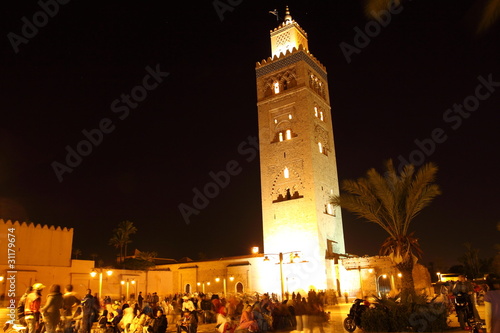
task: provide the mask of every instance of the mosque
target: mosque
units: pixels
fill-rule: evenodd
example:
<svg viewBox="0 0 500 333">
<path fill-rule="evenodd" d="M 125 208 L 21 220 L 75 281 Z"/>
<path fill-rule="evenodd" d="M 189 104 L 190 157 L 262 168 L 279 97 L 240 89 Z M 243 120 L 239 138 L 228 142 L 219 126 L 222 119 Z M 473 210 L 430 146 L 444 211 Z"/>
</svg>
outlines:
<svg viewBox="0 0 500 333">
<path fill-rule="evenodd" d="M 104 296 L 119 297 L 156 292 L 160 295 L 203 292 L 224 294 L 266 292 L 283 296 L 288 293 L 315 290 L 333 290 L 339 295 L 347 294 L 353 297 L 394 292 L 400 285 L 398 272 L 387 257 L 356 257 L 345 253 L 344 237 L 341 210 L 329 203 L 330 196 L 339 194 L 339 189 L 327 74 L 326 69 L 309 51 L 307 32 L 292 19 L 288 7 L 283 23 L 270 32 L 271 57 L 256 63 L 256 75 L 264 249 L 256 249 L 247 255 L 202 261 L 177 261 L 160 265 L 148 271 L 114 270 L 109 275 L 94 266 L 94 261 L 71 259 L 73 229 L 0 220 L 2 226 L 0 251 L 6 253 L 15 236 L 16 264 L 11 266 L 7 256 L 0 256 L 0 294 L 7 298 L 12 286 L 7 277 L 15 277 L 15 293 L 18 298 L 28 286 L 36 282 L 66 284 L 71 283 L 81 295 L 88 287 Z M 414 273 L 417 289 L 430 289 L 430 276 L 422 265 L 416 265 Z M 51 245 L 40 250 L 31 248 L 28 240 L 35 235 L 46 240 L 41 243 Z"/>
</svg>

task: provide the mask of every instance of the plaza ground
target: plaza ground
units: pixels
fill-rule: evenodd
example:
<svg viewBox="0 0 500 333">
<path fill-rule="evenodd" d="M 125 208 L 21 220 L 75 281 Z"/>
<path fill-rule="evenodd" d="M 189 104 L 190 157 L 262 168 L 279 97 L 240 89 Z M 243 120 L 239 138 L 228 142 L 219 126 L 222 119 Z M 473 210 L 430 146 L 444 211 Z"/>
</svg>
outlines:
<svg viewBox="0 0 500 333">
<path fill-rule="evenodd" d="M 351 307 L 352 303 L 342 303 L 336 306 L 328 306 L 325 311 L 330 312 L 330 322 L 324 326 L 325 333 L 334 332 L 347 332 L 343 327 L 343 321 L 346 317 Z M 450 332 L 467 332 L 461 330 L 455 313 L 453 313 L 448 317 L 449 322 Z M 200 324 L 198 328 L 198 333 L 216 333 L 215 324 Z M 0 326 L 2 328 L 7 319 L 7 310 L 4 306 L 0 310 Z M 484 320 L 484 305 L 477 306 L 480 317 Z M 175 332 L 175 323 L 169 323 L 168 332 Z M 358 328 L 355 332 L 356 333 L 364 332 Z M 309 332 L 313 333 L 317 332 Z"/>
</svg>

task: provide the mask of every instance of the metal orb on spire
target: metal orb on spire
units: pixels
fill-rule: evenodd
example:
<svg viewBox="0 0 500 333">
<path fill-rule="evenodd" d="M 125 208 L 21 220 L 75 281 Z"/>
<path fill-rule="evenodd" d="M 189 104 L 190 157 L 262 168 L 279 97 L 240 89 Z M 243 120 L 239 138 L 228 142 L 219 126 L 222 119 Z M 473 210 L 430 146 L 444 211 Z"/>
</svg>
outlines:
<svg viewBox="0 0 500 333">
<path fill-rule="evenodd" d="M 292 23 L 292 17 L 290 13 L 290 11 L 288 6 L 286 6 L 286 8 L 284 20 L 285 20 L 284 23 L 287 24 Z"/>
</svg>

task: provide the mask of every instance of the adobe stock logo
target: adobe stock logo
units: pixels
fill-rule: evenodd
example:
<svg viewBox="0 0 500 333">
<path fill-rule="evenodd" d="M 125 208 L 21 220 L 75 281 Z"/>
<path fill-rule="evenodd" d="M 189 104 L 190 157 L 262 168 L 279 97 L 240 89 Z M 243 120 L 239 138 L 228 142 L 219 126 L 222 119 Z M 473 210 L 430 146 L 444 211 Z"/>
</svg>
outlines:
<svg viewBox="0 0 500 333">
<path fill-rule="evenodd" d="M 19 46 L 22 44 L 26 44 L 38 34 L 40 28 L 45 27 L 48 23 L 50 18 L 52 18 L 58 14 L 61 5 L 67 4 L 71 0 L 46 0 L 48 1 L 39 0 L 38 4 L 42 10 L 35 12 L 32 17 L 31 22 L 25 15 L 20 19 L 23 23 L 21 30 L 21 36 L 13 32 L 9 32 L 7 36 L 16 55 L 20 51 Z"/>
<path fill-rule="evenodd" d="M 500 82 L 494 81 L 491 73 L 486 78 L 482 76 L 477 77 L 479 84 L 474 88 L 474 93 L 464 98 L 461 104 L 454 103 L 452 108 L 447 109 L 443 114 L 443 119 L 445 123 L 449 125 L 452 130 L 458 130 L 461 126 L 464 119 L 468 119 L 479 107 L 481 102 L 487 100 L 496 90 L 500 86 Z M 405 165 L 412 164 L 415 166 L 420 166 L 425 162 L 426 158 L 430 156 L 435 152 L 437 145 L 445 142 L 448 138 L 445 128 L 437 127 L 432 130 L 429 137 L 420 140 L 415 138 L 414 142 L 417 148 L 410 152 L 407 158 L 401 155 L 397 156 L 400 163 L 398 167 L 400 173 Z"/>
<path fill-rule="evenodd" d="M 215 198 L 220 194 L 222 189 L 226 188 L 230 184 L 231 178 L 240 174 L 243 169 L 241 165 L 238 161 L 233 159 L 227 162 L 224 169 L 217 172 L 210 171 L 208 174 L 211 180 L 199 188 L 196 187 L 192 189 L 194 195 L 191 201 L 192 206 L 182 203 L 178 205 L 179 210 L 186 224 L 190 224 L 190 219 L 192 215 L 197 215 L 209 205 L 211 199 Z M 257 157 L 259 148 L 257 138 L 254 136 L 249 136 L 246 140 L 242 142 L 238 145 L 237 150 L 240 155 L 245 156 L 245 161 L 249 163 L 253 161 Z"/>
<path fill-rule="evenodd" d="M 84 128 L 81 132 L 84 138 L 77 143 L 74 148 L 68 144 L 65 148 L 67 153 L 64 162 L 54 161 L 50 164 L 59 182 L 63 182 L 63 174 L 70 173 L 83 162 L 83 157 L 87 157 L 93 152 L 94 148 L 99 146 L 103 141 L 106 134 L 110 134 L 116 129 L 116 125 L 112 119 L 105 117 L 100 120 L 97 127 L 89 130 Z M 129 115 L 131 109 L 135 109 L 147 98 L 148 92 L 157 88 L 170 73 L 160 71 L 160 65 L 157 64 L 155 70 L 148 65 L 145 69 L 147 73 L 142 80 L 142 84 L 137 85 L 131 89 L 130 94 L 123 93 L 116 99 L 112 102 L 110 107 L 112 112 L 119 114 L 118 119 L 125 120 Z"/>
<path fill-rule="evenodd" d="M 225 0 L 228 2 L 227 3 L 222 0 L 214 0 L 212 3 L 217 14 L 221 22 L 225 19 L 224 14 L 226 11 L 232 12 L 236 6 L 240 5 L 243 1 L 244 0 Z"/>
<path fill-rule="evenodd" d="M 361 50 L 367 47 L 370 43 L 372 38 L 377 37 L 381 32 L 383 28 L 387 27 L 390 23 L 393 15 L 401 13 L 404 7 L 398 3 L 400 2 L 396 0 L 392 0 L 388 3 L 387 10 L 382 10 L 376 13 L 373 10 L 371 14 L 374 18 L 366 23 L 363 31 L 357 26 L 353 29 L 356 33 L 353 39 L 353 45 L 346 42 L 341 42 L 339 46 L 348 64 L 352 62 L 351 55 L 361 53 Z"/>
</svg>

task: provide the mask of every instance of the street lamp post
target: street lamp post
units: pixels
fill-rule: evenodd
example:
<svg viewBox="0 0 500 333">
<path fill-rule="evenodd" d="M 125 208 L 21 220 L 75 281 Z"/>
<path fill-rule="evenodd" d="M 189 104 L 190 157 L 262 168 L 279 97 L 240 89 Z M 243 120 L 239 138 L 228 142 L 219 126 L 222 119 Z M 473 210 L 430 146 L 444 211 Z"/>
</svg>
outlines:
<svg viewBox="0 0 500 333">
<path fill-rule="evenodd" d="M 223 292 L 224 296 L 227 296 L 227 281 L 226 277 L 224 277 L 222 278 L 223 282 Z M 218 282 L 220 282 L 221 278 L 220 277 L 216 277 L 215 281 Z M 234 277 L 232 276 L 229 277 L 230 281 L 233 281 L 234 279 Z"/>
<path fill-rule="evenodd" d="M 95 277 L 98 273 L 99 275 L 99 282 L 98 297 L 102 298 L 102 293 L 103 269 L 99 267 L 98 272 L 94 269 L 90 272 L 91 277 Z M 113 272 L 112 270 L 106 270 L 106 272 L 107 276 L 111 276 Z"/>
<path fill-rule="evenodd" d="M 284 300 L 285 288 L 284 284 L 283 265 L 283 255 L 286 254 L 290 254 L 290 263 L 294 263 L 296 259 L 300 259 L 300 256 L 298 255 L 298 251 L 292 251 L 290 252 L 281 252 L 278 254 L 279 258 L 280 278 L 281 294 L 282 300 Z M 277 255 L 275 254 L 269 254 L 265 256 L 264 261 L 268 261 L 270 260 L 268 256 L 271 255 Z"/>
<path fill-rule="evenodd" d="M 129 300 L 130 297 L 129 292 L 129 286 L 130 284 L 135 285 L 135 281 L 133 278 L 131 281 L 128 279 L 124 280 L 122 280 L 121 283 L 122 285 L 126 285 L 126 300 Z"/>
</svg>

